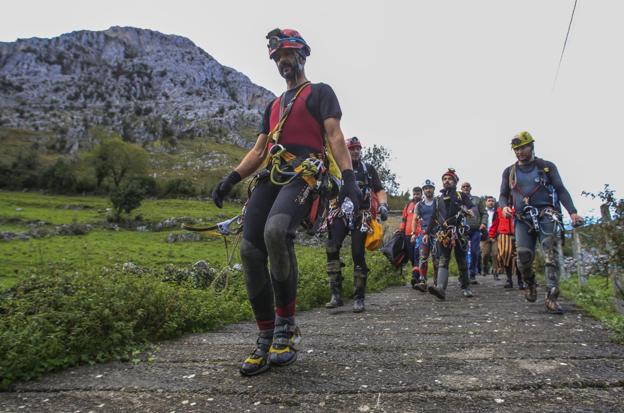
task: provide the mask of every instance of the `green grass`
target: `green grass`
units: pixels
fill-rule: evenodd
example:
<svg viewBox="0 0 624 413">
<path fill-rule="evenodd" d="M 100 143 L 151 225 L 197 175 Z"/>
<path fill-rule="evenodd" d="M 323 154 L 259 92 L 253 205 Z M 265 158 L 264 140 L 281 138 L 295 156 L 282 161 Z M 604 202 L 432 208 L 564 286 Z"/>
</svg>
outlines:
<svg viewBox="0 0 624 413">
<path fill-rule="evenodd" d="M 583 288 L 580 287 L 577 278 L 573 277 L 561 282 L 561 288 L 564 296 L 572 300 L 582 308 L 588 312 L 591 316 L 599 320 L 607 326 L 612 334 L 612 338 L 617 342 L 624 343 L 624 314 L 618 313 L 613 303 L 613 291 L 611 282 L 609 278 L 601 276 L 593 276 L 589 278 L 587 286 Z"/>
<path fill-rule="evenodd" d="M 188 269 L 197 260 L 206 260 L 211 268 L 222 269 L 226 262 L 222 238 L 217 236 L 206 236 L 202 241 L 167 243 L 166 236 L 173 231 L 145 232 L 106 229 L 97 225 L 90 233 L 79 236 L 53 236 L 25 241 L 0 242 L 0 352 L 9 356 L 0 359 L 0 389 L 9 387 L 14 381 L 34 378 L 44 373 L 83 363 L 131 359 L 138 349 L 146 344 L 192 332 L 207 331 L 226 324 L 252 318 L 242 271 L 232 271 L 228 288 L 222 291 L 198 288 L 191 280 L 165 278 L 166 270 L 172 263 L 178 269 Z M 106 198 L 49 196 L 35 193 L 14 193 L 0 192 L 0 220 L 6 228 L 24 226 L 9 220 L 19 207 L 24 209 L 18 218 L 23 220 L 42 219 L 55 223 L 94 221 L 96 225 L 103 220 L 97 211 L 107 206 Z M 297 306 L 298 311 L 318 306 L 329 299 L 324 248 L 297 245 L 296 249 L 299 271 Z M 218 218 L 232 216 L 240 211 L 240 205 L 230 204 L 223 210 L 216 209 L 211 203 L 198 201 L 162 200 L 146 202 L 139 212 L 147 220 L 155 221 L 169 217 L 191 216 L 213 222 Z M 406 278 L 389 268 L 386 258 L 378 252 L 366 254 L 370 270 L 367 290 L 377 291 L 389 285 L 403 284 Z M 341 254 L 345 263 L 343 288 L 346 296 L 351 291 L 353 266 L 347 245 Z M 118 265 L 130 261 L 145 269 L 141 274 L 124 273 Z M 78 211 L 65 209 L 64 205 L 86 205 L 89 209 Z M 236 250 L 234 263 L 241 262 Z"/>
</svg>

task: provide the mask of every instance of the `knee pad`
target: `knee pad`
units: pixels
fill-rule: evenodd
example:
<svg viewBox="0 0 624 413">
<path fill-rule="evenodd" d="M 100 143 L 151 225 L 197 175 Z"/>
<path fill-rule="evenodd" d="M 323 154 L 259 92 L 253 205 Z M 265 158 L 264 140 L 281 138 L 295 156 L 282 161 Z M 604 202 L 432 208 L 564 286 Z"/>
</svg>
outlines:
<svg viewBox="0 0 624 413">
<path fill-rule="evenodd" d="M 522 271 L 530 268 L 533 262 L 534 256 L 534 252 L 530 249 L 519 247 L 517 250 L 518 257 L 517 258 L 518 268 Z"/>
<path fill-rule="evenodd" d="M 286 244 L 291 217 L 285 214 L 276 214 L 268 219 L 265 225 L 264 232 L 264 237 L 265 243 L 269 252 L 286 248 Z"/>
</svg>

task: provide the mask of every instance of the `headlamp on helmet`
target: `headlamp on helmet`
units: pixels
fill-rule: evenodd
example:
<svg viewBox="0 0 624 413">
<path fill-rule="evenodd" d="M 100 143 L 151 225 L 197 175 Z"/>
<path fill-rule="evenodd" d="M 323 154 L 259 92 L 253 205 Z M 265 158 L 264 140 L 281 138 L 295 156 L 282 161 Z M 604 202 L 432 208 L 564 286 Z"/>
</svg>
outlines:
<svg viewBox="0 0 624 413">
<path fill-rule="evenodd" d="M 435 184 L 432 180 L 428 179 L 426 179 L 422 185 L 423 190 L 424 189 L 428 187 L 435 189 Z"/>
<path fill-rule="evenodd" d="M 523 131 L 515 135 L 511 142 L 511 145 L 512 149 L 516 149 L 534 142 L 534 139 L 530 133 L 526 131 Z"/>
<path fill-rule="evenodd" d="M 305 59 L 310 53 L 311 49 L 305 41 L 297 31 L 292 29 L 281 29 L 277 28 L 270 31 L 266 36 L 268 40 L 267 48 L 269 49 L 269 56 L 271 60 L 278 49 L 284 49 L 288 48 L 295 49 L 300 53 L 301 57 Z"/>
</svg>

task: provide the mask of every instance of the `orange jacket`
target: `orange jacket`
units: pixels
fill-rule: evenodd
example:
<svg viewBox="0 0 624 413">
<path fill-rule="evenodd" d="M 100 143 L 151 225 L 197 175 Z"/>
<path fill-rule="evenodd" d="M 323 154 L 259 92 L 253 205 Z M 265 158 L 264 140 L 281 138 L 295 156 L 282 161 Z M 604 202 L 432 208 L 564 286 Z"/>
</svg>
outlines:
<svg viewBox="0 0 624 413">
<path fill-rule="evenodd" d="M 418 235 L 420 232 L 420 225 L 421 224 L 417 223 L 417 227 L 413 230 L 412 226 L 414 217 L 414 212 L 417 204 L 418 203 L 412 200 L 404 207 L 402 214 L 402 220 L 400 226 L 400 231 L 404 232 L 408 236 L 414 233 Z"/>
<path fill-rule="evenodd" d="M 514 235 L 515 230 L 514 219 L 513 215 L 506 219 L 500 207 L 497 209 L 493 219 L 493 221 L 488 234 L 489 238 L 495 238 L 499 234 L 505 234 Z"/>
</svg>

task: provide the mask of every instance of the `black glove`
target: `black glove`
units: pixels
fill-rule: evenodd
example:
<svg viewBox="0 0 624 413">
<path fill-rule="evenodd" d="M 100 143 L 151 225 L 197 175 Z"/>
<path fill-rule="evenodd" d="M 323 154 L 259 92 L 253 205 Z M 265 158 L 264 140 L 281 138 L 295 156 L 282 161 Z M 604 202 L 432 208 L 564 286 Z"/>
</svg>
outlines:
<svg viewBox="0 0 624 413">
<path fill-rule="evenodd" d="M 218 208 L 222 208 L 223 204 L 223 200 L 226 195 L 230 192 L 234 185 L 241 181 L 241 175 L 236 171 L 232 171 L 229 175 L 216 185 L 212 193 L 212 198 L 215 204 Z"/>
<path fill-rule="evenodd" d="M 346 197 L 350 198 L 353 203 L 354 207 L 354 212 L 357 212 L 359 209 L 362 193 L 356 182 L 355 177 L 353 170 L 343 170 L 342 173 L 343 184 L 339 192 L 338 205 L 342 205 L 343 202 Z"/>
<path fill-rule="evenodd" d="M 388 212 L 389 214 L 388 205 L 385 203 L 380 203 L 378 208 L 377 213 L 379 214 L 382 221 L 386 221 L 388 218 Z"/>
</svg>

